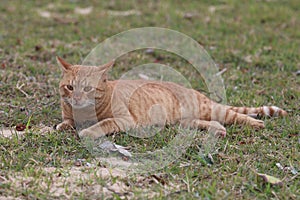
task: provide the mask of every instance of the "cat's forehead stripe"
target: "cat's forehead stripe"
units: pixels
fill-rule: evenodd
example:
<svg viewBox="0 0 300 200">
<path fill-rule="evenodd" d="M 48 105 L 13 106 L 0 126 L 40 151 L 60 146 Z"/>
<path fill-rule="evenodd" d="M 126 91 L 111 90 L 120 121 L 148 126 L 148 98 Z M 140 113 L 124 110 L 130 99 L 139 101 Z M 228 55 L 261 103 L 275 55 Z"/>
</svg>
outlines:
<svg viewBox="0 0 300 200">
<path fill-rule="evenodd" d="M 74 79 L 70 80 L 69 84 L 79 88 L 79 87 L 83 87 L 88 85 L 89 83 L 87 79 L 85 78 L 75 77 Z"/>
</svg>

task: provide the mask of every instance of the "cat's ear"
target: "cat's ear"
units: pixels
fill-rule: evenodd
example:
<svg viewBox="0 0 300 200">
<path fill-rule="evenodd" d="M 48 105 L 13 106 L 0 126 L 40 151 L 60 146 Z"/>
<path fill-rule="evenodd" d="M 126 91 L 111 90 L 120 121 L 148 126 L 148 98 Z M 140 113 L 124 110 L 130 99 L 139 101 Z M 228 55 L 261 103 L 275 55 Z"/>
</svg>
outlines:
<svg viewBox="0 0 300 200">
<path fill-rule="evenodd" d="M 102 71 L 105 73 L 106 72 L 114 65 L 115 61 L 116 60 L 113 60 L 103 65 L 99 66 L 98 66 L 100 70 L 101 68 L 101 72 Z"/>
<path fill-rule="evenodd" d="M 64 60 L 61 58 L 57 56 L 56 57 L 57 63 L 60 65 L 63 70 L 63 71 L 67 71 L 71 69 L 72 65 L 68 63 Z"/>
<path fill-rule="evenodd" d="M 115 61 L 116 60 L 113 60 L 103 65 L 99 66 L 98 66 L 101 71 L 102 76 L 101 80 L 102 79 L 105 83 L 107 79 L 107 73 L 110 68 L 114 65 Z"/>
</svg>

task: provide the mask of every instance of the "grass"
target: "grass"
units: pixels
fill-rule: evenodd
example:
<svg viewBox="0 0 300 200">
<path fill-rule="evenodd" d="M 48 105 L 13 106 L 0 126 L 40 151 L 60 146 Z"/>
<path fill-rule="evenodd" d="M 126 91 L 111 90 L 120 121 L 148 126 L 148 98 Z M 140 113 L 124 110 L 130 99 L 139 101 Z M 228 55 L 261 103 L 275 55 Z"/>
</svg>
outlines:
<svg viewBox="0 0 300 200">
<path fill-rule="evenodd" d="M 126 1 L 125 6 L 123 1 L 95 1 L 88 3 L 84 1 L 56 1 L 52 3 L 45 1 L 3 1 L 0 6 L 0 95 L 0 121 L 2 128 L 14 127 L 19 124 L 27 124 L 30 118 L 30 129 L 22 136 L 14 135 L 10 138 L 0 136 L 0 196 L 5 197 L 28 199 L 43 199 L 66 198 L 83 199 L 108 198 L 117 199 L 125 197 L 129 198 L 184 199 L 298 199 L 300 195 L 300 184 L 299 175 L 294 175 L 289 171 L 280 170 L 275 164 L 280 162 L 283 167 L 294 166 L 299 172 L 300 168 L 299 140 L 300 120 L 299 110 L 300 78 L 295 72 L 300 69 L 299 53 L 300 39 L 299 2 L 295 0 L 285 2 L 277 1 L 231 1 Z M 228 104 L 242 106 L 277 105 L 290 112 L 287 118 L 265 119 L 267 129 L 255 131 L 247 127 L 228 126 L 226 139 L 219 140 L 212 154 L 214 162 L 210 163 L 197 152 L 204 133 L 198 136 L 182 157 L 161 170 L 142 175 L 130 176 L 99 176 L 99 169 L 105 165 L 97 160 L 72 133 L 54 132 L 50 134 L 42 134 L 34 128 L 42 124 L 51 127 L 61 121 L 58 87 L 60 72 L 55 60 L 56 55 L 64 56 L 70 63 L 80 63 L 97 44 L 107 38 L 128 29 L 149 26 L 155 26 L 168 28 L 182 32 L 201 43 L 221 69 L 228 69 L 223 75 L 226 91 Z M 151 62 L 159 62 L 170 65 L 181 72 L 191 83 L 194 88 L 205 89 L 200 76 L 192 71 L 184 61 L 173 55 L 159 51 L 149 55 L 141 50 L 125 55 L 118 59 L 111 73 L 111 78 L 117 78 L 136 65 Z M 120 143 L 133 146 L 135 150 L 145 151 L 152 145 L 161 147 L 168 141 L 157 135 L 154 140 L 135 139 L 124 134 L 113 136 Z M 278 186 L 267 183 L 258 178 L 254 171 L 271 175 L 283 180 L 283 186 Z M 82 15 L 74 13 L 75 8 L 93 6 L 92 14 Z M 110 13 L 128 10 L 140 11 L 141 15 L 118 16 Z M 47 11 L 52 15 L 48 18 L 42 17 L 38 13 Z M 164 131 L 167 137 L 172 137 L 172 129 Z"/>
</svg>

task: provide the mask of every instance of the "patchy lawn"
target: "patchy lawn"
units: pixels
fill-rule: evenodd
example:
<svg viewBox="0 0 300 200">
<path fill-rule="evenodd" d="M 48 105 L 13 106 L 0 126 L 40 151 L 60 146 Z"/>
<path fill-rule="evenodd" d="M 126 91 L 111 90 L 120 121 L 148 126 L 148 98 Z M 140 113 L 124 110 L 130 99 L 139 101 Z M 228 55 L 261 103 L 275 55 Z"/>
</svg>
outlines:
<svg viewBox="0 0 300 200">
<path fill-rule="evenodd" d="M 125 1 L 110 1 L 56 1 L 52 3 L 45 1 L 2 1 L 0 7 L 0 126 L 7 131 L 0 136 L 0 199 L 53 199 L 57 198 L 92 199 L 147 198 L 165 199 L 169 198 L 204 199 L 298 199 L 300 195 L 300 134 L 300 114 L 299 110 L 300 80 L 299 72 L 300 68 L 300 2 L 295 0 L 285 2 L 277 1 L 198 1 Z M 201 138 L 205 135 L 202 131 L 182 157 L 159 171 L 128 176 L 125 172 L 110 168 L 90 153 L 80 141 L 70 132 L 46 131 L 45 127 L 52 127 L 61 121 L 61 114 L 58 90 L 58 84 L 61 74 L 55 60 L 56 54 L 65 57 L 70 63 L 80 63 L 97 44 L 109 37 L 128 29 L 149 26 L 165 27 L 184 33 L 199 42 L 208 52 L 223 72 L 228 104 L 242 106 L 276 105 L 288 111 L 290 115 L 286 118 L 265 119 L 266 126 L 264 130 L 256 131 L 246 127 L 228 126 L 226 138 L 218 141 L 209 158 L 201 156 L 199 149 Z M 111 73 L 111 78 L 116 79 L 136 65 L 151 62 L 158 62 L 174 67 L 188 79 L 194 88 L 205 90 L 200 76 L 193 72 L 182 59 L 168 53 L 160 51 L 150 54 L 143 49 L 127 54 L 118 59 Z M 156 135 L 155 140 L 140 140 L 123 134 L 111 137 L 118 143 L 134 147 L 141 151 L 148 145 L 163 146 L 168 142 Z M 282 184 L 272 184 L 257 175 L 257 173 L 267 174 L 282 180 Z M 166 138 L 173 134 L 172 129 L 163 130 Z M 15 134 L 16 127 L 21 130 L 28 128 L 24 134 Z"/>
</svg>

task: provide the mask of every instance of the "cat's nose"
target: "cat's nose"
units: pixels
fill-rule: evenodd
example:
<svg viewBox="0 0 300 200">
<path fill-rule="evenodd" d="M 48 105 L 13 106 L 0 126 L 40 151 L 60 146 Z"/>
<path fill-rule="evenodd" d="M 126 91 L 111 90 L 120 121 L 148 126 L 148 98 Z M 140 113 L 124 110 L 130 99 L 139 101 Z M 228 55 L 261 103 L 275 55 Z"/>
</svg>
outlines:
<svg viewBox="0 0 300 200">
<path fill-rule="evenodd" d="M 79 96 L 73 96 L 73 99 L 76 101 L 78 101 L 82 98 Z"/>
<path fill-rule="evenodd" d="M 76 93 L 73 95 L 73 98 L 76 102 L 80 100 L 81 99 L 81 95 Z"/>
</svg>

